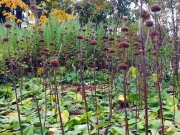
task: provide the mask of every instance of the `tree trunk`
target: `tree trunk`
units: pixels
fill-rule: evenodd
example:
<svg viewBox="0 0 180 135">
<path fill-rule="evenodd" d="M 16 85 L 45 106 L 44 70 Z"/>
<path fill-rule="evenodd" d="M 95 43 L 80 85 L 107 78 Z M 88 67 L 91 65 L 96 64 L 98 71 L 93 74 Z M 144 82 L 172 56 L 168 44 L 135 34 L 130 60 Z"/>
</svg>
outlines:
<svg viewBox="0 0 180 135">
<path fill-rule="evenodd" d="M 36 0 L 29 0 L 30 4 L 30 8 L 33 14 L 34 14 L 35 24 L 37 26 L 39 26 L 39 20 L 38 22 L 39 19 L 38 14 L 36 8 Z"/>
</svg>

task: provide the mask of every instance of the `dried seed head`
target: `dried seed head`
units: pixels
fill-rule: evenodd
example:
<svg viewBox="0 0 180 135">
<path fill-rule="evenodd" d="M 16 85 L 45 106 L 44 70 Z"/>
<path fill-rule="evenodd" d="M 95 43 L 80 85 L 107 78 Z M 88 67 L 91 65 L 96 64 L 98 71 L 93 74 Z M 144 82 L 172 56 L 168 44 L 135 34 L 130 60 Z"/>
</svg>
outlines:
<svg viewBox="0 0 180 135">
<path fill-rule="evenodd" d="M 104 47 L 103 50 L 104 51 L 108 51 L 109 50 L 108 47 Z"/>
<path fill-rule="evenodd" d="M 109 40 L 110 41 L 114 41 L 114 37 L 110 37 Z"/>
<path fill-rule="evenodd" d="M 92 45 L 96 45 L 97 43 L 97 41 L 95 40 L 91 40 L 90 43 Z"/>
<path fill-rule="evenodd" d="M 148 19 L 150 16 L 149 12 L 144 10 L 142 10 L 141 17 L 144 19 Z"/>
<path fill-rule="evenodd" d="M 81 30 L 84 32 L 87 30 L 84 28 Z"/>
<path fill-rule="evenodd" d="M 103 29 L 107 29 L 109 27 L 105 24 L 103 27 Z"/>
<path fill-rule="evenodd" d="M 139 50 L 138 52 L 135 52 L 134 54 L 135 56 L 140 55 L 140 54 Z"/>
<path fill-rule="evenodd" d="M 113 29 L 109 29 L 109 32 L 113 32 Z"/>
<path fill-rule="evenodd" d="M 123 20 L 126 21 L 128 20 L 128 17 L 127 16 L 123 16 Z"/>
<path fill-rule="evenodd" d="M 108 37 L 109 36 L 105 35 L 101 38 L 104 39 L 108 39 Z"/>
<path fill-rule="evenodd" d="M 40 52 L 41 55 L 45 55 L 46 53 L 47 52 L 43 50 L 41 51 Z"/>
<path fill-rule="evenodd" d="M 161 8 L 159 5 L 155 4 L 156 5 L 151 6 L 151 11 L 154 12 L 158 12 L 162 9 Z"/>
<path fill-rule="evenodd" d="M 81 50 L 77 50 L 76 52 L 77 54 L 81 53 Z"/>
<path fill-rule="evenodd" d="M 152 27 L 153 25 L 153 21 L 149 20 L 147 21 L 146 22 L 146 26 L 148 27 Z"/>
<path fill-rule="evenodd" d="M 3 37 L 3 42 L 8 42 L 9 40 L 8 36 L 7 38 L 6 36 L 4 39 Z"/>
<path fill-rule="evenodd" d="M 40 44 L 41 43 L 44 43 L 45 41 L 45 40 L 41 38 L 42 39 L 39 39 Z"/>
<path fill-rule="evenodd" d="M 83 36 L 81 35 L 76 36 L 77 39 L 83 39 Z"/>
<path fill-rule="evenodd" d="M 50 42 L 49 45 L 54 46 L 56 45 L 52 42 Z"/>
<path fill-rule="evenodd" d="M 51 60 L 50 62 L 53 67 L 57 67 L 59 65 L 59 61 L 55 59 Z"/>
<path fill-rule="evenodd" d="M 140 46 L 139 42 L 135 42 L 134 45 L 135 46 L 137 47 Z"/>
<path fill-rule="evenodd" d="M 126 26 L 123 26 L 121 29 L 122 32 L 128 32 L 129 30 L 130 29 Z"/>
<path fill-rule="evenodd" d="M 11 28 L 12 25 L 10 23 L 6 23 L 5 26 L 7 28 Z"/>
<path fill-rule="evenodd" d="M 127 41 L 123 41 L 119 43 L 119 47 L 128 48 L 129 47 L 129 43 Z"/>
<path fill-rule="evenodd" d="M 123 70 L 127 70 L 129 66 L 128 65 L 124 63 L 120 63 L 118 66 L 118 68 Z"/>
<path fill-rule="evenodd" d="M 159 35 L 159 31 L 155 30 L 154 30 L 150 32 L 150 36 L 153 37 L 158 36 Z"/>
<path fill-rule="evenodd" d="M 115 50 L 111 49 L 109 49 L 108 53 L 115 53 Z"/>
<path fill-rule="evenodd" d="M 154 55 L 156 55 L 156 51 L 155 50 L 151 53 Z"/>
</svg>

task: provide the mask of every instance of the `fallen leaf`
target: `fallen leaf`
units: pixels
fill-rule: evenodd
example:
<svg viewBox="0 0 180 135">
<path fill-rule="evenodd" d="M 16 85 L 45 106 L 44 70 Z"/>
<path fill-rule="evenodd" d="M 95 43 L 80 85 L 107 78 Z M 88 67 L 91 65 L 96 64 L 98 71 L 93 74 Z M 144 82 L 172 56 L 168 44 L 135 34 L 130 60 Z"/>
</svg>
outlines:
<svg viewBox="0 0 180 135">
<path fill-rule="evenodd" d="M 13 111 L 11 112 L 6 114 L 6 116 L 13 118 L 18 117 L 18 112 L 17 111 Z"/>
</svg>

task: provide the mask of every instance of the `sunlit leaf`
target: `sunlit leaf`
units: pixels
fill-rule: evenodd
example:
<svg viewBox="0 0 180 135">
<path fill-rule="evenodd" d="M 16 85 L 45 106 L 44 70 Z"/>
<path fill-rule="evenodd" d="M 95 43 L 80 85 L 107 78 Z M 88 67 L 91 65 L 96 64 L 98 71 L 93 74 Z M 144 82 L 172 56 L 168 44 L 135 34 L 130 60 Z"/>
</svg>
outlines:
<svg viewBox="0 0 180 135">
<path fill-rule="evenodd" d="M 130 73 L 131 72 L 133 77 L 136 78 L 137 70 L 137 68 L 132 66 L 130 67 L 128 72 Z"/>
<path fill-rule="evenodd" d="M 153 82 L 157 82 L 157 73 L 153 73 L 152 76 L 152 78 Z"/>
<path fill-rule="evenodd" d="M 32 103 L 31 100 L 34 98 L 27 98 L 27 99 L 22 101 L 22 105 L 28 105 Z M 19 104 L 20 104 L 20 103 L 19 102 Z"/>
<path fill-rule="evenodd" d="M 120 101 L 124 101 L 124 96 L 123 95 L 119 95 L 118 100 Z M 127 95 L 126 98 L 127 100 Z"/>
<path fill-rule="evenodd" d="M 81 101 L 83 98 L 82 99 L 82 94 L 79 92 L 78 91 L 75 95 L 74 99 L 77 100 Z"/>
<path fill-rule="evenodd" d="M 65 124 L 69 119 L 69 112 L 66 110 L 64 110 L 61 114 L 62 120 Z M 59 120 L 59 115 L 57 116 L 58 118 Z"/>
</svg>

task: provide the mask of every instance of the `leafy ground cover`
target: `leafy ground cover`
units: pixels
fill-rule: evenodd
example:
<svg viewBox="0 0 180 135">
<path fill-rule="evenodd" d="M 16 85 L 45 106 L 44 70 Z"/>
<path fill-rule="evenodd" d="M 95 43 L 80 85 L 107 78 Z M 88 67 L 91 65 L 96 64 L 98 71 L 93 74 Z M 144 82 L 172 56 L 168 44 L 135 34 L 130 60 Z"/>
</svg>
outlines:
<svg viewBox="0 0 180 135">
<path fill-rule="evenodd" d="M 135 79 L 133 78 L 129 81 L 130 85 L 128 90 L 127 103 L 124 105 L 124 97 L 122 91 L 122 77 L 120 74 L 114 82 L 113 89 L 107 84 L 108 80 L 97 79 L 96 82 L 103 84 L 100 86 L 92 85 L 92 87 L 87 87 L 94 81 L 89 79 L 85 80 L 86 84 L 86 96 L 88 107 L 88 112 L 86 113 L 81 90 L 79 92 L 80 86 L 73 86 L 73 87 L 62 85 L 58 86 L 59 99 L 60 103 L 62 120 L 65 134 L 71 135 L 80 134 L 88 134 L 87 126 L 89 126 L 90 134 L 104 134 L 109 126 L 109 134 L 125 134 L 125 107 L 127 110 L 127 114 L 130 134 L 138 134 L 145 135 L 145 115 L 143 109 L 144 108 L 142 94 L 138 94 L 136 90 Z M 24 134 L 43 134 L 58 134 L 62 134 L 60 127 L 59 115 L 56 113 L 57 109 L 56 98 L 54 94 L 53 86 L 49 85 L 44 88 L 43 79 L 39 77 L 30 79 L 26 78 L 22 78 L 24 84 L 22 94 L 20 96 L 20 87 L 17 85 L 18 97 L 22 97 L 22 101 L 18 101 L 21 114 L 21 120 Z M 18 120 L 18 113 L 16 109 L 16 98 L 11 84 L 7 84 L 0 88 L 1 102 L 0 101 L 1 108 L 0 123 L 1 134 L 19 134 L 19 130 L 20 128 Z M 177 106 L 179 101 L 172 95 L 172 88 L 167 85 L 161 93 L 163 105 L 163 113 L 165 121 L 165 133 L 169 135 L 178 134 L 179 129 L 180 113 Z M 149 125 L 149 133 L 156 135 L 161 134 L 160 129 L 161 123 L 159 117 L 159 104 L 158 95 L 152 83 L 151 91 L 148 96 L 149 107 L 148 111 Z M 113 113 L 111 123 L 109 123 L 109 116 L 110 112 L 109 103 L 109 94 L 112 90 L 112 109 Z M 101 78 L 103 77 L 97 74 L 96 78 Z M 77 81 L 75 76 L 72 80 Z M 52 77 L 50 81 L 54 81 Z M 88 117 L 88 124 L 86 123 Z"/>
</svg>

